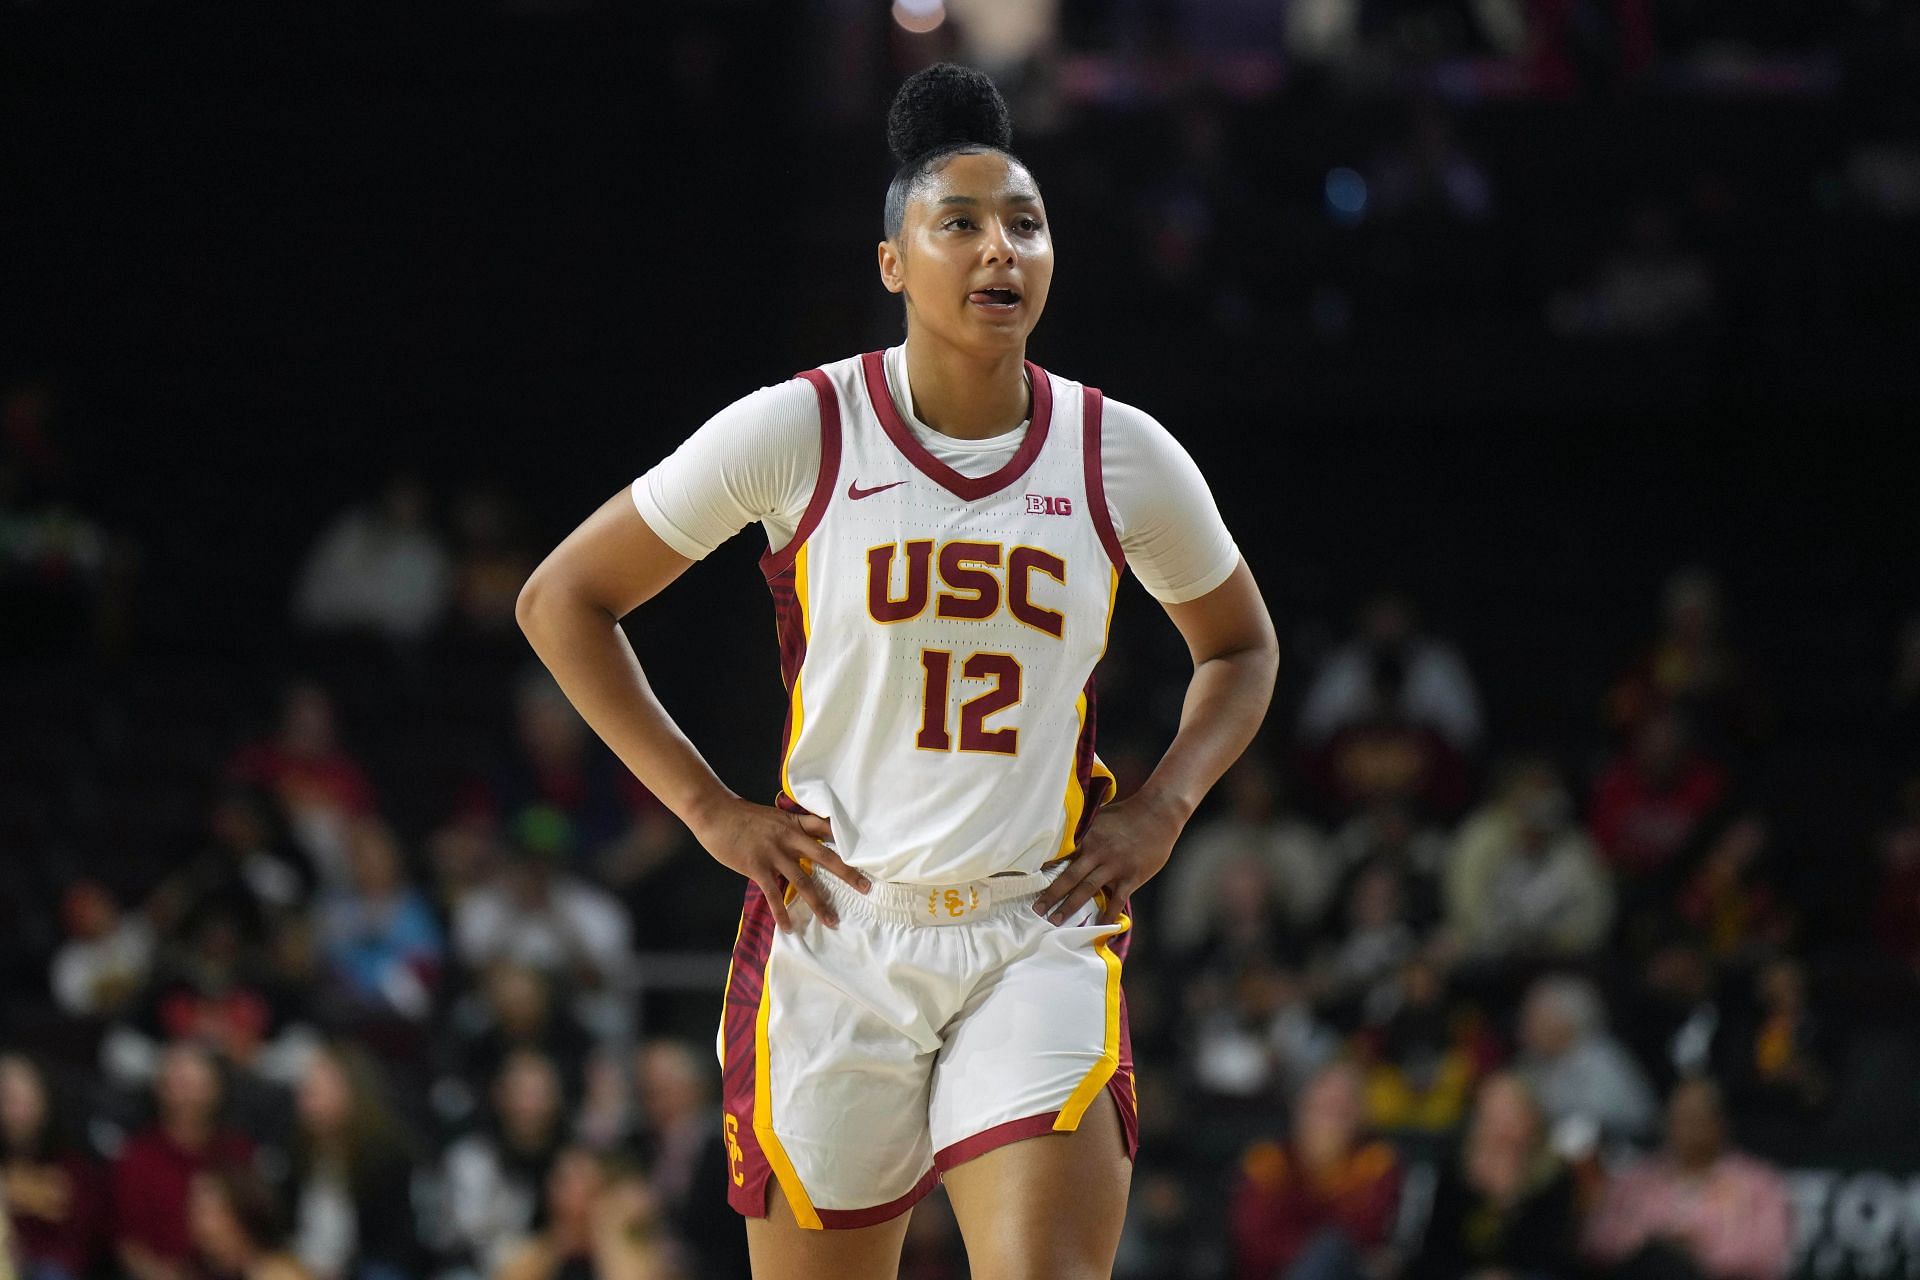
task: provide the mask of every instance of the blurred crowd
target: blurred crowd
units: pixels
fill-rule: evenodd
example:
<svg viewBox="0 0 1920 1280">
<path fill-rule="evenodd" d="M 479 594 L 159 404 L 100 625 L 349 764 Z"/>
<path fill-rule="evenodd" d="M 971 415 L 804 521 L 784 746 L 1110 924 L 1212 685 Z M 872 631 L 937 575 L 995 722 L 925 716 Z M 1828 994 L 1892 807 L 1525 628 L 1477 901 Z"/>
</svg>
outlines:
<svg viewBox="0 0 1920 1280">
<path fill-rule="evenodd" d="M 1134 904 L 1140 933 L 1126 975 L 1145 1135 L 1120 1272 L 1132 1280 L 1612 1274 L 1770 1280 L 1787 1272 L 1795 1237 L 1783 1168 L 1861 1123 L 1859 1035 L 1911 1016 L 1920 952 L 1920 626 L 1906 628 L 1881 714 L 1889 780 L 1869 899 L 1842 903 L 1863 928 L 1842 937 L 1820 919 L 1822 851 L 1754 779 L 1778 731 L 1768 681 L 1736 642 L 1716 576 L 1691 565 L 1671 574 L 1641 654 L 1593 697 L 1595 756 L 1578 761 L 1491 740 L 1478 669 L 1399 592 L 1379 592 L 1315 662 Z M 307 1276 L 322 1280 L 552 1276 L 717 1277 L 744 1275 L 743 1233 L 720 1193 L 729 1168 L 712 1049 L 641 1025 L 648 968 L 676 947 L 708 952 L 717 970 L 693 984 L 717 1010 L 732 883 L 592 734 L 508 624 L 530 558 L 477 500 L 460 505 L 461 552 L 418 481 L 401 474 L 316 534 L 286 606 L 296 631 L 376 665 L 459 636 L 492 635 L 509 670 L 511 734 L 416 834 L 389 815 L 410 774 L 364 763 L 329 684 L 307 675 L 283 683 L 268 731 L 231 742 L 206 784 L 202 827 L 184 847 L 132 868 L 68 874 L 46 906 L 60 935 L 32 961 L 39 988 L 12 1001 L 0 1050 L 0 1155 L 14 1256 L 34 1279 Z M 963 1275 L 953 1225 L 937 1197 L 919 1212 L 906 1274 Z M 1152 762 L 1153 744 L 1121 738 L 1107 749 L 1123 783 Z M 1119 636 L 1120 696 L 1147 701 L 1135 641 Z"/>
</svg>

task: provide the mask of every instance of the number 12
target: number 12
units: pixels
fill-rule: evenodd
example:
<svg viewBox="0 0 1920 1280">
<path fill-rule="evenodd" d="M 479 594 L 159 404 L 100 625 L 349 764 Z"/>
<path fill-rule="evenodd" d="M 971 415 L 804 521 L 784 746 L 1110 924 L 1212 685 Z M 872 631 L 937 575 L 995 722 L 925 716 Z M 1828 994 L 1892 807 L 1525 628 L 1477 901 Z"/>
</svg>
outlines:
<svg viewBox="0 0 1920 1280">
<path fill-rule="evenodd" d="M 993 652 L 973 652 L 963 662 L 960 673 L 965 679 L 994 681 L 993 687 L 960 704 L 960 751 L 1017 755 L 1018 730 L 1014 728 L 986 729 L 986 719 L 1020 702 L 1022 694 L 1022 668 L 1011 654 Z M 928 648 L 922 650 L 923 682 L 923 718 L 915 743 L 922 750 L 945 751 L 954 749 L 947 721 L 953 654 L 946 650 Z"/>
</svg>

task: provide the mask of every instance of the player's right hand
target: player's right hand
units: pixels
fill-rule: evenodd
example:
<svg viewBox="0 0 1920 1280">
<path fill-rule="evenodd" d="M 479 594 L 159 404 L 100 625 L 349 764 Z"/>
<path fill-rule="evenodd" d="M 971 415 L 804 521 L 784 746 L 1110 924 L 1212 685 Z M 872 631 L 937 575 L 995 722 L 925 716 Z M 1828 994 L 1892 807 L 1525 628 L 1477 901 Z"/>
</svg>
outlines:
<svg viewBox="0 0 1920 1280">
<path fill-rule="evenodd" d="M 832 836 L 829 820 L 810 815 L 798 815 L 733 796 L 718 806 L 692 833 L 715 860 L 753 881 L 766 897 L 778 928 L 785 932 L 793 931 L 785 893 L 790 885 L 824 923 L 836 928 L 839 920 L 829 900 L 806 870 L 803 861 L 824 869 L 865 894 L 871 882 L 820 842 Z"/>
</svg>

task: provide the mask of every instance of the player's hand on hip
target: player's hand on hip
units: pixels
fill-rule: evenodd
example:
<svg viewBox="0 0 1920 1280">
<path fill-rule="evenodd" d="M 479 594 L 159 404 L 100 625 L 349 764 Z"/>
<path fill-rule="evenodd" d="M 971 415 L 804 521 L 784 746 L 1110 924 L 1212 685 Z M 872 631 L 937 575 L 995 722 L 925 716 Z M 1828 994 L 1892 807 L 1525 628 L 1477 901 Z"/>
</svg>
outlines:
<svg viewBox="0 0 1920 1280">
<path fill-rule="evenodd" d="M 1032 909 L 1059 925 L 1074 916 L 1097 892 L 1106 894 L 1104 905 L 1096 920 L 1100 924 L 1114 924 L 1127 897 L 1166 865 L 1183 825 L 1175 813 L 1138 794 L 1102 807 L 1064 870 L 1036 900 Z"/>
<path fill-rule="evenodd" d="M 807 871 L 807 864 L 817 865 L 865 894 L 871 886 L 868 878 L 844 862 L 836 852 L 819 843 L 833 835 L 828 820 L 811 815 L 799 815 L 736 797 L 724 803 L 693 834 L 716 861 L 753 881 L 765 895 L 778 928 L 789 933 L 793 928 L 785 897 L 789 884 L 827 926 L 836 928 L 839 920 L 828 898 Z"/>
</svg>

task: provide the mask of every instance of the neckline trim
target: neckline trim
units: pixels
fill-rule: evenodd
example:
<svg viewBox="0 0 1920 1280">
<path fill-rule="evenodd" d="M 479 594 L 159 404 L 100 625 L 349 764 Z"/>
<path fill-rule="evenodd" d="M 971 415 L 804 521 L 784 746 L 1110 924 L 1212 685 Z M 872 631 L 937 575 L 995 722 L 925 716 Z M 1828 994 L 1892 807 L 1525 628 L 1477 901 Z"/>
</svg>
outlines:
<svg viewBox="0 0 1920 1280">
<path fill-rule="evenodd" d="M 971 501 L 988 497 L 1014 482 L 1029 470 L 1047 439 L 1051 423 L 1052 393 L 1049 376 L 1032 361 L 1023 361 L 1032 389 L 1032 417 L 1022 443 L 1010 459 L 992 473 L 970 478 L 931 454 L 903 420 L 886 381 L 883 351 L 870 351 L 861 357 L 865 384 L 870 403 L 889 439 L 916 469 L 961 499 Z"/>
</svg>

